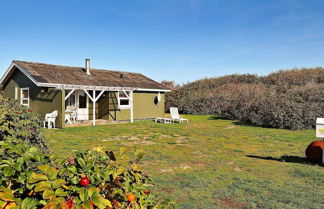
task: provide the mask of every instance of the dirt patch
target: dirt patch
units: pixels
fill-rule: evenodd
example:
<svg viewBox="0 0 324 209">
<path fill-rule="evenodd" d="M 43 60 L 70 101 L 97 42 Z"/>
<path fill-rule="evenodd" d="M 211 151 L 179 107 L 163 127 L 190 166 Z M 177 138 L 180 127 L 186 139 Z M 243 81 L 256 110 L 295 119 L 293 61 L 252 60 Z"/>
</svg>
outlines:
<svg viewBox="0 0 324 209">
<path fill-rule="evenodd" d="M 233 129 L 237 127 L 238 126 L 226 126 L 228 127 L 224 127 L 224 129 Z"/>
<path fill-rule="evenodd" d="M 165 173 L 172 172 L 172 169 L 158 169 L 158 171 Z"/>
<path fill-rule="evenodd" d="M 195 167 L 203 167 L 207 165 L 205 162 L 199 161 L 195 161 L 191 162 L 191 165 Z"/>
<path fill-rule="evenodd" d="M 173 180 L 178 181 L 182 181 L 184 179 L 180 177 L 176 177 L 174 178 L 173 179 Z"/>
<path fill-rule="evenodd" d="M 160 189 L 166 193 L 171 193 L 175 190 L 172 188 L 162 188 Z"/>
<path fill-rule="evenodd" d="M 246 203 L 242 202 L 239 202 L 235 201 L 233 196 L 231 196 L 224 198 L 220 198 L 221 203 L 225 206 L 231 208 L 236 208 L 241 209 L 246 208 Z"/>
<path fill-rule="evenodd" d="M 192 167 L 186 164 L 181 164 L 179 167 L 185 170 L 190 168 Z"/>
<path fill-rule="evenodd" d="M 136 144 L 147 145 L 151 145 L 155 144 L 155 142 L 149 141 L 133 141 L 131 142 L 127 142 L 127 144 Z"/>
<path fill-rule="evenodd" d="M 210 157 L 210 155 L 203 154 L 201 151 L 198 150 L 192 153 L 196 155 L 196 157 L 204 158 L 207 157 Z"/>
</svg>

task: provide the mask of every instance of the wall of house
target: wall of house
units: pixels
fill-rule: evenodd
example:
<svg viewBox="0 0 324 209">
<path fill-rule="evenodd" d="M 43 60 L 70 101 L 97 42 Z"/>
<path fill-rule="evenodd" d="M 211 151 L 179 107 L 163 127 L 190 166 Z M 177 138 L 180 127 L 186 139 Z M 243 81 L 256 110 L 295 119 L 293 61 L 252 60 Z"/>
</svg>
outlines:
<svg viewBox="0 0 324 209">
<path fill-rule="evenodd" d="M 157 92 L 133 92 L 134 112 L 134 119 L 148 119 L 163 116 L 164 112 L 164 93 L 161 93 L 161 101 L 156 104 L 155 101 L 158 94 Z M 130 120 L 130 109 L 118 109 L 117 92 L 106 92 L 105 95 L 100 98 L 96 104 L 96 108 L 95 110 L 97 119 L 115 120 L 119 121 L 120 120 Z M 92 120 L 93 111 L 92 107 L 92 103 L 90 100 L 89 107 L 89 119 Z"/>
<path fill-rule="evenodd" d="M 46 113 L 49 113 L 55 110 L 58 110 L 58 116 L 56 120 L 56 127 L 60 128 L 64 127 L 64 102 L 65 93 L 60 90 L 46 91 L 42 92 L 42 88 L 35 85 L 28 77 L 23 74 L 20 70 L 16 69 L 9 80 L 4 86 L 3 91 L 5 96 L 10 98 L 15 99 L 15 88 L 17 88 L 18 97 L 17 98 L 20 103 L 20 94 L 21 88 L 29 87 L 29 109 L 38 114 L 41 119 L 44 119 Z"/>
</svg>

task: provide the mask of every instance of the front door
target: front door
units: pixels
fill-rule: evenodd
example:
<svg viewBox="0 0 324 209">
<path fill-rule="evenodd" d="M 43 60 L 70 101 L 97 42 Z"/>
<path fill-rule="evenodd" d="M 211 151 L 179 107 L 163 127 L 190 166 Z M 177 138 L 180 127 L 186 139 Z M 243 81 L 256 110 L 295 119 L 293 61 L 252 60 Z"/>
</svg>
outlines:
<svg viewBox="0 0 324 209">
<path fill-rule="evenodd" d="M 84 91 L 78 91 L 77 94 L 77 120 L 88 120 L 89 111 L 88 106 L 89 102 L 88 101 L 88 97 Z"/>
</svg>

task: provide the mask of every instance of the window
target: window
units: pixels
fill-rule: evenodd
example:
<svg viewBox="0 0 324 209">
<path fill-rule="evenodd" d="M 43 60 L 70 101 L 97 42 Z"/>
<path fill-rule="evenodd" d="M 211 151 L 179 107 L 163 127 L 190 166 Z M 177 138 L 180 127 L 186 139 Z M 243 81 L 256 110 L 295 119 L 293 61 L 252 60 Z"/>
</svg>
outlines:
<svg viewBox="0 0 324 209">
<path fill-rule="evenodd" d="M 120 109 L 125 109 L 130 108 L 130 103 L 129 99 L 126 94 L 122 91 L 118 92 L 118 104 Z"/>
<path fill-rule="evenodd" d="M 87 94 L 86 96 L 85 92 L 79 92 L 79 103 L 78 107 L 81 108 L 87 108 Z"/>
<path fill-rule="evenodd" d="M 66 107 L 69 106 L 76 106 L 76 95 L 74 91 L 65 101 L 65 105 Z M 66 95 L 70 93 L 68 92 L 66 92 Z"/>
<path fill-rule="evenodd" d="M 25 106 L 29 107 L 29 88 L 21 88 L 21 104 Z"/>
</svg>

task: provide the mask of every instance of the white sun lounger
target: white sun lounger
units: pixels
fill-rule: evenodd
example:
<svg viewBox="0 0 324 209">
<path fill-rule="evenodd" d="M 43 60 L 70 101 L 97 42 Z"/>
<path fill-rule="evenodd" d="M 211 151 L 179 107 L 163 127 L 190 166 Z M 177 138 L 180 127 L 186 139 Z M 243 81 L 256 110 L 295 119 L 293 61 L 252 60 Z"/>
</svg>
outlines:
<svg viewBox="0 0 324 209">
<path fill-rule="evenodd" d="M 178 110 L 178 108 L 176 107 L 170 107 L 170 111 L 172 122 L 178 121 L 179 123 L 183 123 L 185 120 L 188 124 L 188 119 L 187 119 L 180 117 Z"/>
<path fill-rule="evenodd" d="M 172 119 L 170 118 L 157 117 L 156 119 L 155 117 L 155 122 L 166 123 L 171 123 L 172 121 Z"/>
</svg>

